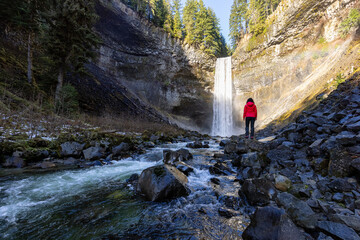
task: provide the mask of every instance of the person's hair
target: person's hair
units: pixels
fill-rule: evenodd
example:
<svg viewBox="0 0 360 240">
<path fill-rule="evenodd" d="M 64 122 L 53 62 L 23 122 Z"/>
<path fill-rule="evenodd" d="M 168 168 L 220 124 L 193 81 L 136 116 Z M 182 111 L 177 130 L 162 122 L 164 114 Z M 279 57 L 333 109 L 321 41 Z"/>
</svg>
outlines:
<svg viewBox="0 0 360 240">
<path fill-rule="evenodd" d="M 247 101 L 247 103 L 250 102 L 254 103 L 254 100 L 251 98 L 250 97 Z"/>
</svg>

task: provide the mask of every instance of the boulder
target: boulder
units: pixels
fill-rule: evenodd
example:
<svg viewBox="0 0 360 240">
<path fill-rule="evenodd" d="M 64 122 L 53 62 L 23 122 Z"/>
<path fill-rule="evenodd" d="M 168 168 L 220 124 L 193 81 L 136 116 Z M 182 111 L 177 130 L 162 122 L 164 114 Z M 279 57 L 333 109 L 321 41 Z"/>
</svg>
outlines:
<svg viewBox="0 0 360 240">
<path fill-rule="evenodd" d="M 5 164 L 4 162 L 2 166 L 8 168 L 22 168 L 26 166 L 26 163 L 24 159 L 22 158 L 23 152 L 18 151 L 14 152 L 12 156 L 6 159 Z"/>
<path fill-rule="evenodd" d="M 242 188 L 239 192 L 243 193 L 246 197 L 250 205 L 259 206 L 264 206 L 269 204 L 270 200 L 274 200 L 276 196 L 276 190 L 271 181 L 261 178 L 257 178 L 259 179 L 247 179 L 243 182 Z M 239 193 L 240 197 L 242 194 Z"/>
<path fill-rule="evenodd" d="M 288 193 L 284 192 L 279 194 L 278 194 L 277 198 L 276 202 L 277 200 L 278 205 L 283 206 L 293 221 L 298 225 L 305 228 L 310 229 L 315 229 L 317 220 L 317 216 L 316 215 L 306 202 L 300 200 Z"/>
<path fill-rule="evenodd" d="M 62 144 L 61 145 L 61 156 L 66 157 L 72 157 L 70 156 L 76 157 L 80 157 L 83 149 L 84 149 L 85 144 L 81 144 L 77 142 L 66 142 Z"/>
<path fill-rule="evenodd" d="M 291 239 L 302 240 L 306 238 L 299 229 L 295 225 L 284 211 L 284 210 L 270 206 L 266 207 L 258 208 L 255 213 L 251 217 L 251 223 L 242 234 L 243 240 L 255 240 L 259 239 L 274 240 L 287 240 Z"/>
<path fill-rule="evenodd" d="M 336 139 L 341 145 L 346 146 L 350 146 L 356 144 L 357 140 L 357 136 L 351 132 L 345 131 L 344 131 L 340 133 L 336 136 Z"/>
<path fill-rule="evenodd" d="M 233 154 L 231 153 L 240 154 L 247 153 L 248 151 L 248 150 L 244 142 L 238 142 L 240 143 L 233 142 L 229 142 L 225 144 L 224 151 L 225 154 Z"/>
<path fill-rule="evenodd" d="M 104 149 L 100 147 L 91 147 L 84 150 L 83 149 L 84 158 L 87 160 L 97 160 L 104 156 Z"/>
<path fill-rule="evenodd" d="M 316 227 L 320 230 L 319 231 L 323 232 L 328 235 L 329 235 L 336 239 L 349 240 L 360 240 L 360 238 L 358 234 L 352 229 L 343 224 L 329 221 L 319 221 Z"/>
<path fill-rule="evenodd" d="M 353 229 L 356 231 L 360 232 L 360 217 L 355 215 L 351 215 L 335 214 L 329 214 L 328 218 L 332 221 L 344 224 Z"/>
<path fill-rule="evenodd" d="M 122 142 L 120 145 L 113 147 L 112 151 L 113 157 L 116 157 L 121 155 L 129 151 L 130 149 L 130 147 L 128 143 Z"/>
<path fill-rule="evenodd" d="M 344 179 L 340 178 L 336 178 L 326 185 L 334 192 L 349 192 L 353 190 L 353 188 L 351 184 Z"/>
<path fill-rule="evenodd" d="M 190 173 L 195 171 L 194 170 L 194 169 L 185 163 L 181 161 L 179 161 L 174 164 L 174 165 L 176 168 L 177 169 L 183 173 L 187 176 L 189 176 Z"/>
<path fill-rule="evenodd" d="M 186 149 L 182 149 L 175 151 L 167 150 L 163 150 L 163 161 L 165 164 L 174 165 L 175 165 L 175 163 L 180 161 L 185 162 L 192 159 L 193 157 L 191 153 Z"/>
<path fill-rule="evenodd" d="M 238 214 L 234 211 L 230 209 L 220 208 L 218 210 L 219 215 L 228 219 L 232 218 L 232 217 L 237 215 Z"/>
<path fill-rule="evenodd" d="M 158 166 L 155 166 L 144 170 L 141 174 L 139 178 L 138 189 L 148 200 L 153 201 L 165 201 L 176 198 L 189 195 L 190 191 L 186 186 L 187 182 L 187 177 L 181 172 L 172 166 L 166 165 L 162 165 Z"/>
<path fill-rule="evenodd" d="M 341 177 L 345 177 L 349 175 L 350 171 L 350 166 L 352 159 L 350 155 L 343 149 L 339 148 L 335 148 L 330 151 L 330 158 L 328 170 L 328 174 L 331 176 Z"/>
<path fill-rule="evenodd" d="M 198 140 L 192 143 L 188 143 L 186 146 L 186 147 L 191 148 L 209 148 L 209 144 L 205 144 L 201 141 Z"/>
<path fill-rule="evenodd" d="M 267 155 L 267 158 L 270 159 L 271 163 L 276 163 L 276 162 L 280 164 L 281 162 L 288 161 L 292 158 L 292 151 L 288 148 L 284 146 L 280 146 L 277 148 L 269 151 Z"/>
<path fill-rule="evenodd" d="M 218 162 L 216 163 L 212 166 L 210 166 L 209 171 L 211 174 L 216 175 L 230 175 L 232 172 L 230 168 L 223 163 Z"/>
<path fill-rule="evenodd" d="M 281 175 L 277 175 L 275 178 L 275 187 L 279 190 L 285 192 L 289 190 L 291 186 L 291 184 L 292 184 L 290 179 L 286 177 Z"/>
</svg>

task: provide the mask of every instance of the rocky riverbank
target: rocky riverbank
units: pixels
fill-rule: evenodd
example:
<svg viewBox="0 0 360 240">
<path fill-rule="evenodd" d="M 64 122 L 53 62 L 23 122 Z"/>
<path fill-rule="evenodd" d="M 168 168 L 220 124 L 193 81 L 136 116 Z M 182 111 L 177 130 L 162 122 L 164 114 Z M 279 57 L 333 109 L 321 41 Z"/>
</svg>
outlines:
<svg viewBox="0 0 360 240">
<path fill-rule="evenodd" d="M 209 183 L 219 199 L 227 199 L 219 209 L 219 215 L 227 218 L 252 212 L 251 223 L 241 236 L 246 239 L 359 239 L 360 227 L 360 147 L 360 89 L 355 75 L 354 77 L 334 91 L 313 110 L 305 111 L 291 124 L 279 131 L 272 137 L 258 141 L 246 140 L 242 137 L 234 136 L 219 143 L 223 148 L 224 154 L 215 154 L 207 167 L 208 171 L 214 176 Z M 191 168 L 186 163 L 190 158 L 186 149 L 175 151 L 164 151 L 164 158 L 165 167 L 148 169 L 140 176 L 139 189 L 151 200 L 158 200 L 162 201 L 188 195 L 186 174 L 188 176 Z M 240 188 L 236 196 L 225 196 L 221 195 L 222 181 L 234 177 L 233 190 Z M 187 147 L 207 147 L 200 140 Z M 258 133 L 260 135 L 270 133 L 268 129 Z M 151 185 L 143 184 L 147 178 Z M 254 212 L 246 206 L 256 207 Z M 156 197 L 161 194 L 162 200 Z"/>
<path fill-rule="evenodd" d="M 360 152 L 360 91 L 356 73 L 355 76 L 336 90 L 316 108 L 310 111 L 303 112 L 294 122 L 278 132 L 273 140 L 267 142 L 249 141 L 234 137 L 227 141 L 223 142 L 225 155 L 217 164 L 224 166 L 228 164 L 237 167 L 237 180 L 242 186 L 239 192 L 240 197 L 245 196 L 249 204 L 258 208 L 252 216 L 251 224 L 243 234 L 243 239 L 359 239 L 360 227 L 360 160 L 359 156 Z M 226 162 L 222 159 L 229 159 L 232 163 Z"/>
</svg>

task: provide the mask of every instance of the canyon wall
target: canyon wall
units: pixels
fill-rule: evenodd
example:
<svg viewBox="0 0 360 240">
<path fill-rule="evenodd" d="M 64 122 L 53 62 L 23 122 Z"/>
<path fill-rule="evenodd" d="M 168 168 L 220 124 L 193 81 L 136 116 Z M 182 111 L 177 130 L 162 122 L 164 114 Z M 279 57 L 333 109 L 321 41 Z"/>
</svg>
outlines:
<svg viewBox="0 0 360 240">
<path fill-rule="evenodd" d="M 101 37 L 102 41 L 97 60 L 87 66 L 93 76 L 82 80 L 73 80 L 73 84 L 77 85 L 82 101 L 82 106 L 93 112 L 117 113 L 129 110 L 138 115 L 145 115 L 165 119 L 187 128 L 208 132 L 211 126 L 212 116 L 212 95 L 211 91 L 213 83 L 215 63 L 216 59 L 210 57 L 193 47 L 186 44 L 178 39 L 172 37 L 166 32 L 143 19 L 135 12 L 128 8 L 118 0 L 99 0 L 96 5 L 96 9 L 99 19 L 95 27 Z"/>
<path fill-rule="evenodd" d="M 234 101 L 236 115 L 235 116 L 238 125 L 242 124 L 241 120 L 243 107 L 247 98 L 253 97 L 258 107 L 259 115 L 258 127 L 262 127 L 276 119 L 284 119 L 292 113 L 303 109 L 315 101 L 317 96 L 325 91 L 331 91 L 335 86 L 335 79 L 339 80 L 345 77 L 359 67 L 359 58 L 357 50 L 358 33 L 352 28 L 353 33 L 346 37 L 342 37 L 340 24 L 347 17 L 350 10 L 354 8 L 359 8 L 359 0 L 283 0 L 277 9 L 267 21 L 266 32 L 256 37 L 247 36 L 242 40 L 233 57 Z"/>
</svg>

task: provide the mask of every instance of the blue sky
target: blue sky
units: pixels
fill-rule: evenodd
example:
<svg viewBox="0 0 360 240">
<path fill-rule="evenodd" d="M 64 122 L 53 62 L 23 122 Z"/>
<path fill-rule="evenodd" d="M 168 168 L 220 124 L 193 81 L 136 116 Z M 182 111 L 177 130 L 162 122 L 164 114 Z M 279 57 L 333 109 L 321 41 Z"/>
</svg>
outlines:
<svg viewBox="0 0 360 240">
<path fill-rule="evenodd" d="M 204 4 L 208 7 L 209 7 L 213 9 L 217 17 L 220 21 L 221 32 L 224 36 L 228 44 L 230 43 L 229 38 L 229 22 L 231 6 L 233 2 L 233 0 L 203 0 Z M 184 7 L 186 2 L 186 0 L 181 0 L 182 2 L 182 7 Z"/>
</svg>

